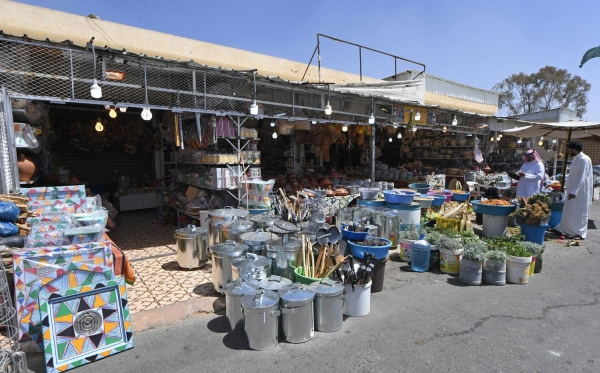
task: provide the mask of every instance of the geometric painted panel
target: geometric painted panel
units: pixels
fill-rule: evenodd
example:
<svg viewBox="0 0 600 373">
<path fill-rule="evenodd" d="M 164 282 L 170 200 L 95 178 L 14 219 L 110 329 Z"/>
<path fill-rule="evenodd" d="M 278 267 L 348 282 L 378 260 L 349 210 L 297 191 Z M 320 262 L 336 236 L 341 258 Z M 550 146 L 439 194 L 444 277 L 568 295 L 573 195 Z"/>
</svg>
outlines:
<svg viewBox="0 0 600 373">
<path fill-rule="evenodd" d="M 31 211 L 38 213 L 55 211 L 84 212 L 87 208 L 86 194 L 84 185 L 76 185 L 72 186 L 49 187 L 27 188 L 21 188 L 21 193 L 29 199 L 29 206 Z"/>
<path fill-rule="evenodd" d="M 61 291 L 40 293 L 40 316 L 42 323 L 44 350 L 47 372 L 62 372 L 100 359 L 131 348 L 134 344 L 124 278 L 119 278 Z"/>
<path fill-rule="evenodd" d="M 30 321 L 29 316 L 33 310 L 38 308 L 37 300 L 39 287 L 47 284 L 71 271 L 86 271 L 104 273 L 108 279 L 114 278 L 113 269 L 113 256 L 111 248 L 111 242 L 103 242 L 64 246 L 17 250 L 13 251 L 14 269 L 15 299 L 18 320 L 20 320 L 19 339 L 25 337 L 29 332 Z M 55 283 L 55 287 L 50 287 L 51 291 L 65 290 L 72 287 L 81 286 L 77 281 Z M 41 337 L 36 340 L 41 343 Z"/>
</svg>

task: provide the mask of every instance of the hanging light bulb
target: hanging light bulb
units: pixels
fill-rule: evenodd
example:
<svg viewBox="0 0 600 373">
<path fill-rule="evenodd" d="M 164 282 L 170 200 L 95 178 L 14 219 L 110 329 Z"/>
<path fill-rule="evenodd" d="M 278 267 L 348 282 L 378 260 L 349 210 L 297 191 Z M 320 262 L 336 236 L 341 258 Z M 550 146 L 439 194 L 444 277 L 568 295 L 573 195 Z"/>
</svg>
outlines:
<svg viewBox="0 0 600 373">
<path fill-rule="evenodd" d="M 325 114 L 326 115 L 330 116 L 332 113 L 332 108 L 328 101 L 326 106 L 324 110 Z"/>
<path fill-rule="evenodd" d="M 257 115 L 258 113 L 258 106 L 256 102 L 256 100 L 254 100 L 252 104 L 250 106 L 250 114 L 253 115 Z"/>
<path fill-rule="evenodd" d="M 120 106 L 119 111 L 123 113 L 126 112 L 127 108 L 125 107 L 121 107 Z"/>
<path fill-rule="evenodd" d="M 397 138 L 400 139 L 402 138 L 402 134 L 399 132 L 398 131 Z"/>
<path fill-rule="evenodd" d="M 345 123 L 342 127 L 342 131 L 345 132 L 349 131 L 348 130 L 348 125 L 346 124 Z"/>
<path fill-rule="evenodd" d="M 445 132 L 443 133 L 447 132 L 447 128 L 445 125 L 442 130 L 442 132 Z"/>
<path fill-rule="evenodd" d="M 417 126 L 413 126 L 412 128 L 412 132 L 416 132 L 417 130 Z"/>
<path fill-rule="evenodd" d="M 103 131 L 104 127 L 101 122 L 100 119 L 98 119 L 95 125 L 95 130 L 99 132 Z"/>
<path fill-rule="evenodd" d="M 500 139 L 504 136 L 502 134 L 498 134 L 498 138 Z"/>
<path fill-rule="evenodd" d="M 390 136 L 388 141 L 391 142 L 392 142 L 392 138 Z"/>
<path fill-rule="evenodd" d="M 277 132 L 273 132 L 272 137 L 273 139 L 277 139 L 278 135 L 277 136 Z"/>
<path fill-rule="evenodd" d="M 316 120 L 312 120 L 311 123 L 313 124 L 317 124 L 317 121 Z"/>
<path fill-rule="evenodd" d="M 544 138 L 544 136 L 542 136 L 541 135 L 540 140 L 543 140 Z"/>
<path fill-rule="evenodd" d="M 420 119 L 420 113 L 418 109 L 414 117 L 415 122 L 416 121 L 419 121 Z"/>
<path fill-rule="evenodd" d="M 392 127 L 395 129 L 397 129 L 399 126 L 399 124 L 397 123 L 392 123 Z"/>
<path fill-rule="evenodd" d="M 558 140 L 554 139 L 553 138 L 552 143 L 556 143 L 557 141 Z"/>
<path fill-rule="evenodd" d="M 147 107 L 145 107 L 142 112 L 141 115 L 142 119 L 148 121 L 152 119 L 152 114 L 149 108 Z"/>
<path fill-rule="evenodd" d="M 519 138 L 517 141 L 518 144 L 521 144 L 522 142 L 522 138 Z"/>
<path fill-rule="evenodd" d="M 271 127 L 275 127 L 275 121 L 271 121 L 270 125 Z"/>
<path fill-rule="evenodd" d="M 90 93 L 92 97 L 98 99 L 102 97 L 102 91 L 101 87 L 97 84 L 97 80 L 95 79 L 94 78 L 92 86 L 90 88 Z"/>
<path fill-rule="evenodd" d="M 543 145 L 543 141 L 541 139 L 538 143 L 539 146 L 542 146 Z"/>
<path fill-rule="evenodd" d="M 112 118 L 113 119 L 117 117 L 117 113 L 115 109 L 113 108 L 111 108 L 109 114 L 110 118 Z"/>
<path fill-rule="evenodd" d="M 451 124 L 454 126 L 458 124 L 457 118 L 455 113 L 455 115 L 453 117 Z"/>
<path fill-rule="evenodd" d="M 495 142 L 493 141 L 495 140 L 493 136 L 492 136 L 490 140 L 491 142 Z"/>
<path fill-rule="evenodd" d="M 375 122 L 375 118 L 373 113 L 369 116 L 368 121 L 369 124 L 374 124 Z"/>
</svg>

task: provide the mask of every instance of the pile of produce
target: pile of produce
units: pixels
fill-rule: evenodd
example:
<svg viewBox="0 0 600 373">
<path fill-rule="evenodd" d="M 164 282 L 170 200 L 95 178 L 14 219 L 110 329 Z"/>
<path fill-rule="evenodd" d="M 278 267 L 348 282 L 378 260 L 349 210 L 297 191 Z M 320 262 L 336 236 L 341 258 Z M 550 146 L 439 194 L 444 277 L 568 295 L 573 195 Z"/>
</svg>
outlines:
<svg viewBox="0 0 600 373">
<path fill-rule="evenodd" d="M 360 241 L 349 241 L 356 245 L 371 247 L 385 246 L 389 244 L 390 243 L 386 240 L 382 240 L 378 238 L 371 238 Z"/>
<path fill-rule="evenodd" d="M 519 198 L 519 208 L 514 211 L 510 216 L 519 218 L 524 224 L 537 225 L 542 221 L 549 218 L 551 214 L 550 206 L 552 202 L 548 196 L 540 193 L 541 194 L 536 194 L 530 197 L 526 200 L 523 198 Z"/>
<path fill-rule="evenodd" d="M 481 205 L 504 206 L 511 206 L 511 203 L 507 201 L 499 199 L 490 199 L 480 202 Z"/>
</svg>

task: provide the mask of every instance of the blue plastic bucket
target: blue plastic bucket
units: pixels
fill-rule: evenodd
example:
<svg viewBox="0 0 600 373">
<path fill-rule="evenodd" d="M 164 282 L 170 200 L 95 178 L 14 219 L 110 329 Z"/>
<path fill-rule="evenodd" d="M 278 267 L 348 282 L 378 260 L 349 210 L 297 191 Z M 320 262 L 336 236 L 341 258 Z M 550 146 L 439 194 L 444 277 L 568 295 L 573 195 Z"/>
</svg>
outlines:
<svg viewBox="0 0 600 373">
<path fill-rule="evenodd" d="M 368 200 L 358 199 L 357 202 L 357 206 L 360 206 L 367 207 L 373 210 L 377 211 L 381 211 L 386 207 L 386 203 L 385 200 Z"/>
<path fill-rule="evenodd" d="M 400 224 L 399 227 L 399 231 L 406 231 L 410 229 L 411 225 L 409 224 Z M 420 224 L 414 224 L 411 226 L 415 227 L 416 230 L 420 232 Z"/>
<path fill-rule="evenodd" d="M 544 245 L 544 239 L 546 230 L 549 226 L 549 224 L 545 224 L 540 226 L 529 225 L 524 223 L 521 227 L 521 233 L 525 236 L 525 240 L 527 241 L 536 243 L 540 245 Z"/>
<path fill-rule="evenodd" d="M 560 222 L 562 217 L 562 211 L 560 211 L 552 210 L 551 213 L 550 219 L 548 225 L 552 228 L 556 227 Z"/>
</svg>

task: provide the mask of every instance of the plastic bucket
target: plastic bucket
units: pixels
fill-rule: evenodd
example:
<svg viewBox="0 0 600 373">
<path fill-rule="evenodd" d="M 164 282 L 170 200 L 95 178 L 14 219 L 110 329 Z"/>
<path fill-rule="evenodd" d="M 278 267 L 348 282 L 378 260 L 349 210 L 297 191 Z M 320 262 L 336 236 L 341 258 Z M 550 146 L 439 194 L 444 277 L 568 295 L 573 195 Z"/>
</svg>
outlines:
<svg viewBox="0 0 600 373">
<path fill-rule="evenodd" d="M 415 228 L 418 231 L 420 231 L 420 224 L 400 224 L 399 227 L 399 232 L 406 231 L 406 230 L 410 230 L 411 226 Z"/>
<path fill-rule="evenodd" d="M 383 290 L 385 267 L 388 258 L 381 260 L 375 260 L 374 267 L 372 273 L 372 282 L 371 293 L 379 292 Z"/>
<path fill-rule="evenodd" d="M 532 256 L 532 261 L 530 265 L 530 269 L 529 276 L 532 277 L 534 275 L 536 262 L 537 262 L 537 258 L 536 256 Z"/>
<path fill-rule="evenodd" d="M 460 263 L 460 257 L 463 250 L 453 251 L 440 248 L 440 270 L 445 273 L 450 274 L 455 274 L 459 273 Z"/>
<path fill-rule="evenodd" d="M 367 207 L 368 208 L 375 211 L 382 211 L 386 208 L 386 204 L 385 200 L 378 200 L 372 201 L 374 200 L 368 200 L 358 199 L 357 202 L 357 206 Z"/>
<path fill-rule="evenodd" d="M 408 205 L 396 204 L 386 204 L 386 208 L 390 209 L 398 213 L 401 220 L 401 224 L 406 225 L 415 224 L 420 224 L 421 212 L 421 204 L 418 202 L 414 202 Z"/>
<path fill-rule="evenodd" d="M 562 211 L 556 211 L 552 210 L 551 213 L 550 219 L 548 225 L 552 228 L 556 227 L 560 222 L 562 217 Z"/>
<path fill-rule="evenodd" d="M 484 283 L 491 285 L 505 285 L 506 281 L 506 262 L 500 262 L 493 260 L 485 260 L 483 266 L 483 274 L 482 279 Z"/>
<path fill-rule="evenodd" d="M 483 236 L 487 237 L 502 236 L 506 235 L 508 224 L 508 216 L 502 215 L 493 215 L 483 214 Z"/>
<path fill-rule="evenodd" d="M 414 240 L 399 239 L 400 249 L 400 259 L 403 261 L 407 262 L 411 262 L 412 261 L 411 257 L 413 244 L 416 241 Z"/>
<path fill-rule="evenodd" d="M 344 314 L 353 317 L 360 317 L 368 315 L 370 312 L 370 303 L 372 282 L 370 281 L 369 283 L 361 285 L 355 285 L 355 288 L 353 292 L 352 285 L 344 285 L 344 292 L 346 296 L 344 307 Z"/>
<path fill-rule="evenodd" d="M 539 226 L 524 224 L 521 227 L 521 233 L 524 234 L 526 241 L 533 242 L 543 246 L 544 240 L 546 230 L 550 225 L 546 224 Z"/>
<path fill-rule="evenodd" d="M 482 263 L 480 262 L 467 259 L 461 257 L 459 267 L 459 281 L 464 284 L 469 285 L 481 285 L 482 279 Z"/>
<path fill-rule="evenodd" d="M 530 265 L 533 257 L 519 257 L 509 256 L 506 262 L 506 281 L 511 283 L 520 284 L 527 284 L 529 280 Z"/>
</svg>

